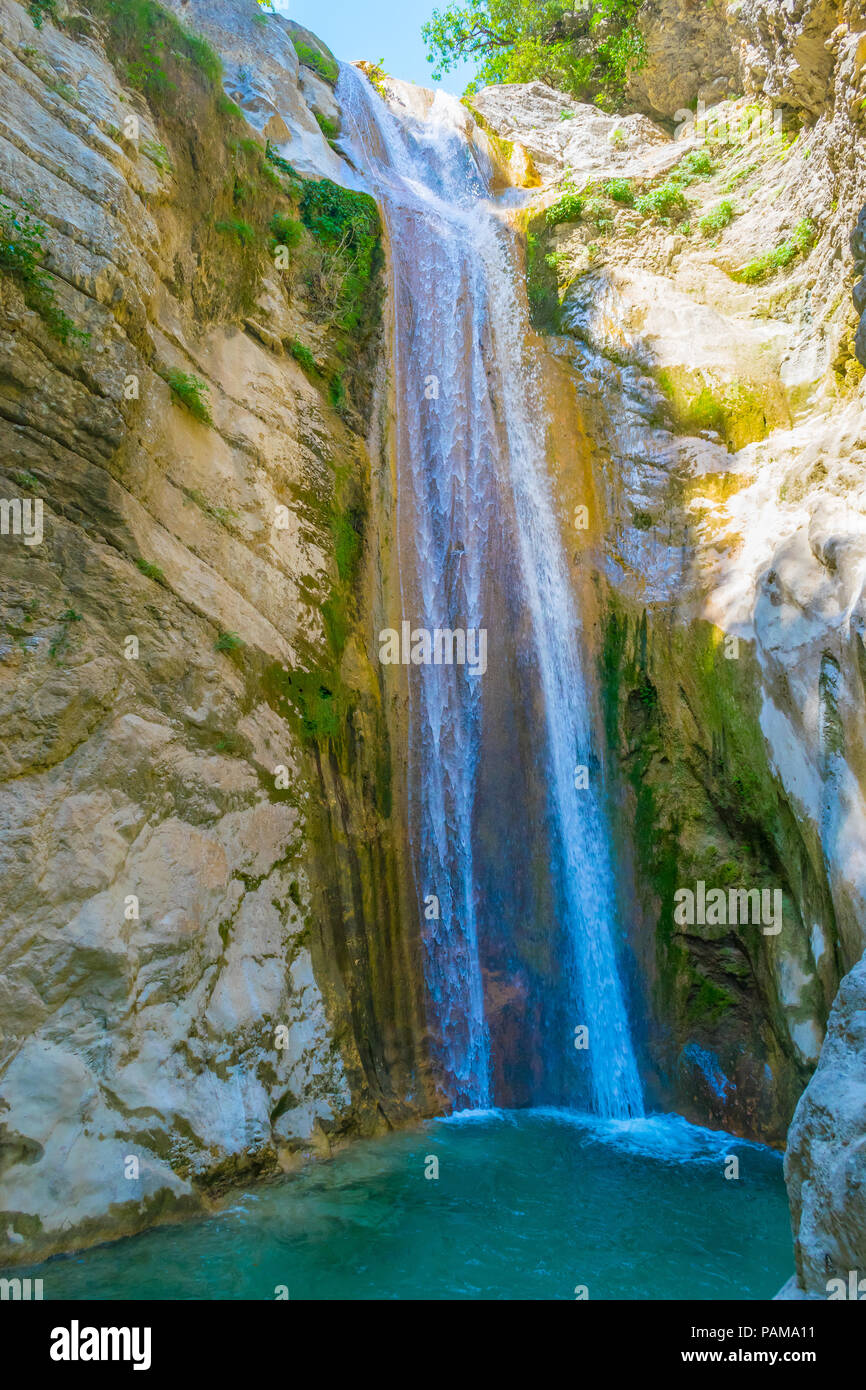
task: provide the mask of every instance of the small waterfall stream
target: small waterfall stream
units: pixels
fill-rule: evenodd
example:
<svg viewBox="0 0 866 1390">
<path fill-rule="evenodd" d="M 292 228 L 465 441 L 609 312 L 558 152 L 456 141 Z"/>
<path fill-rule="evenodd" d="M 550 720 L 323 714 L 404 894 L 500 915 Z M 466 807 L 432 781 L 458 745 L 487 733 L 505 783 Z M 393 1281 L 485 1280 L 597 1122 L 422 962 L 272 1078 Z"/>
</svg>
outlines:
<svg viewBox="0 0 866 1390">
<path fill-rule="evenodd" d="M 642 1093 L 616 954 L 614 881 L 600 786 L 577 787 L 576 767 L 598 767 L 580 628 L 547 473 L 544 420 L 514 232 L 490 195 L 490 170 L 467 136 L 468 114 L 456 99 L 395 82 L 400 111 L 382 101 L 356 69 L 343 65 L 338 89 L 351 156 L 379 202 L 388 229 L 394 328 L 393 375 L 398 487 L 398 546 L 403 614 L 411 629 L 491 631 L 487 670 L 430 661 L 410 665 L 409 812 L 419 905 L 424 921 L 425 974 L 439 1069 L 455 1108 L 482 1108 L 499 1102 L 486 986 L 495 941 L 514 927 L 506 909 L 492 911 L 480 886 L 528 876 L 520 865 L 537 830 L 521 801 L 489 794 L 482 814 L 479 791 L 489 759 L 508 761 L 507 739 L 497 741 L 493 708 L 506 710 L 514 728 L 532 721 L 531 740 L 544 821 L 548 905 L 553 903 L 559 960 L 555 977 L 541 984 L 525 965 L 511 970 L 536 997 L 524 1015 L 539 1020 L 537 1036 L 519 1040 L 560 1078 L 554 1090 L 542 1080 L 529 1098 L 573 1105 L 580 1100 L 602 1117 L 642 1115 Z M 511 661 L 521 667 L 532 707 L 516 702 L 502 668 Z M 589 1048 L 577 1055 L 572 1034 L 579 1023 L 589 1027 Z M 494 615 L 505 604 L 513 629 L 508 637 Z"/>
</svg>

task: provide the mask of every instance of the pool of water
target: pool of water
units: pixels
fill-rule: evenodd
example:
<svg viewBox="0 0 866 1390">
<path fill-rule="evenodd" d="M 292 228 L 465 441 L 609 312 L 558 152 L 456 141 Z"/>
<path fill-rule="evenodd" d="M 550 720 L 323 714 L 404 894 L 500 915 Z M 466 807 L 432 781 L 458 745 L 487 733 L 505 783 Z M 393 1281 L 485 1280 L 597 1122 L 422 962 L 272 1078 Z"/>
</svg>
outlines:
<svg viewBox="0 0 866 1390">
<path fill-rule="evenodd" d="M 297 1177 L 259 1186 L 207 1219 L 163 1228 L 18 1272 L 43 1277 L 45 1299 L 273 1299 L 281 1285 L 292 1299 L 574 1299 L 578 1286 L 586 1286 L 590 1299 L 757 1299 L 771 1297 L 792 1273 L 791 1235 L 780 1156 L 770 1150 L 693 1126 L 673 1115 L 613 1123 L 567 1112 L 537 1111 L 466 1113 L 373 1141 L 359 1142 L 327 1163 L 313 1165 Z M 725 1178 L 727 1157 L 739 1159 L 739 1178 Z"/>
</svg>

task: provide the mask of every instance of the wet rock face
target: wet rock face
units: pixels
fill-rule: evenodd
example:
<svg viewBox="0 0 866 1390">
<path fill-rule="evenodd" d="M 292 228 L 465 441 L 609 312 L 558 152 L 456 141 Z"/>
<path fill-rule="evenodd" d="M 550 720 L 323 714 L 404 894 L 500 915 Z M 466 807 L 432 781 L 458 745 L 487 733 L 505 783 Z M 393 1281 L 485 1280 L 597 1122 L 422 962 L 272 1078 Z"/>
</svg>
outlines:
<svg viewBox="0 0 866 1390">
<path fill-rule="evenodd" d="M 246 244 L 243 219 L 268 218 L 279 194 L 263 166 L 265 128 L 289 160 L 342 172 L 300 91 L 296 53 L 278 24 L 275 63 L 253 5 L 187 4 L 182 17 L 226 44 L 229 87 L 252 121 L 221 113 L 215 93 L 186 66 L 186 123 L 124 86 L 111 51 L 47 22 L 37 31 L 21 4 L 0 0 L 0 196 L 10 206 L 37 202 L 57 307 L 84 337 L 60 340 L 10 277 L 0 277 L 0 495 L 43 504 L 39 543 L 5 525 L 0 540 L 0 1265 L 136 1230 L 179 1209 L 198 1208 L 231 1179 L 281 1168 L 351 1132 L 392 1121 L 425 1102 L 417 1055 L 419 986 L 403 924 L 383 701 L 359 635 L 370 623 L 379 536 L 366 447 L 369 389 L 335 408 L 287 349 L 301 341 L 327 372 L 333 331 L 326 314 Z M 343 703 L 325 732 L 299 717 L 297 693 L 321 702 L 329 649 L 321 608 L 341 602 Z M 378 338 L 372 328 L 354 352 L 369 387 L 378 372 Z M 338 523 L 358 556 L 351 582 L 342 583 L 334 542 Z M 394 950 L 406 965 L 397 976 L 382 966 Z M 191 164 L 183 129 L 193 124 L 196 165 Z M 138 139 L 123 135 L 130 114 L 139 122 Z M 206 401 L 209 424 L 188 405 Z M 176 371 L 187 402 L 166 381 Z"/>
</svg>

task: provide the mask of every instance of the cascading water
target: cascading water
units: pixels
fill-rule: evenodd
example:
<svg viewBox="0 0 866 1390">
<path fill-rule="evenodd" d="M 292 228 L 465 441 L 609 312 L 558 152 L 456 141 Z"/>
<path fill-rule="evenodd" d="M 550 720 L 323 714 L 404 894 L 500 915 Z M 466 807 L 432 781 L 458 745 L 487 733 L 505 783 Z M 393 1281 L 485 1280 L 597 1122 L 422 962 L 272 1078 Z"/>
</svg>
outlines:
<svg viewBox="0 0 866 1390">
<path fill-rule="evenodd" d="M 643 1114 L 642 1096 L 612 930 L 616 912 L 612 868 L 598 788 L 578 789 L 575 768 L 594 764 L 588 690 L 580 656 L 580 629 L 548 480 L 533 359 L 513 232 L 490 200 L 489 173 L 466 136 L 467 112 L 454 98 L 394 83 L 406 108 L 395 114 L 352 67 L 342 66 L 338 91 L 352 156 L 381 206 L 388 227 L 394 313 L 394 389 L 398 475 L 398 540 L 403 610 L 413 629 L 486 630 L 485 615 L 498 594 L 519 614 L 521 661 L 533 668 L 541 735 L 537 751 L 546 804 L 548 867 L 565 956 L 553 1047 L 561 1054 L 572 1042 L 565 1026 L 588 1025 L 589 1100 L 594 1111 L 610 1118 Z M 425 971 L 440 1068 L 455 1107 L 483 1107 L 493 1103 L 490 1029 L 487 1017 L 479 880 L 507 882 L 524 841 L 518 805 L 496 806 L 496 835 L 478 843 L 478 788 L 488 715 L 485 676 L 467 666 L 427 663 L 410 666 L 409 803 L 418 888 L 425 914 Z"/>
</svg>

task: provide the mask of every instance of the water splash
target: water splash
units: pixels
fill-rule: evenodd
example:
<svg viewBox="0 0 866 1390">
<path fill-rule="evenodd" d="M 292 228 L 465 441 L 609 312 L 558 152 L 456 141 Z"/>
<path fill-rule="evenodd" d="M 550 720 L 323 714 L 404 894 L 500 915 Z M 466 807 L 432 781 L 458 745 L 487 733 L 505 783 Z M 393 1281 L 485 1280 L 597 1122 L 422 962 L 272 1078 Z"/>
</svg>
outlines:
<svg viewBox="0 0 866 1390">
<path fill-rule="evenodd" d="M 492 169 L 467 137 L 470 116 L 455 98 L 395 83 L 399 113 L 380 100 L 360 73 L 343 65 L 338 89 L 350 151 L 382 207 L 389 234 L 394 320 L 394 387 L 398 481 L 398 538 L 403 610 L 417 627 L 482 628 L 494 580 L 492 555 L 512 546 L 500 568 L 519 592 L 543 706 L 542 760 L 548 807 L 551 873 L 564 921 L 566 1016 L 588 1025 L 592 1109 L 604 1117 L 626 1117 L 643 1113 L 642 1095 L 616 959 L 613 877 L 602 810 L 596 790 L 575 790 L 575 765 L 590 765 L 593 738 L 578 622 L 547 475 L 540 398 L 513 231 L 489 197 Z M 473 832 L 482 729 L 484 683 L 457 666 L 410 667 L 409 801 L 419 895 L 439 897 L 440 918 L 425 924 L 425 972 L 440 1067 L 456 1109 L 484 1109 L 492 1103 L 490 1047 L 479 944 L 477 854 Z M 509 876 L 509 833 L 503 833 L 498 869 Z M 558 1049 L 571 1046 L 560 1032 Z"/>
</svg>

